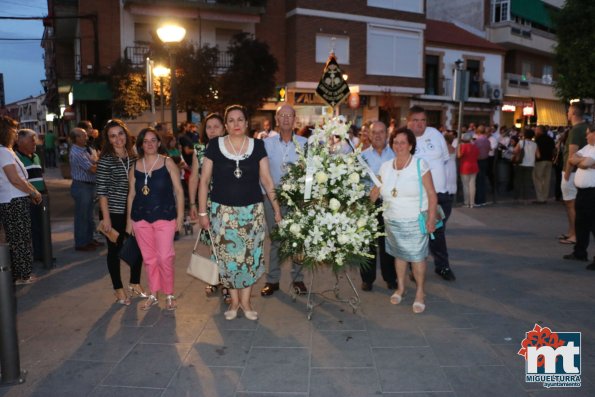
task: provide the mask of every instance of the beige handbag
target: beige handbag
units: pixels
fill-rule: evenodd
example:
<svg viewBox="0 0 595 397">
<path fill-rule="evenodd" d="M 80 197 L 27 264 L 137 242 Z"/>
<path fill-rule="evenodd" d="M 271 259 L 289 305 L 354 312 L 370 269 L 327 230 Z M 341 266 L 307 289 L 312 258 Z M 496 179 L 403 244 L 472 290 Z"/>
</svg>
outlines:
<svg viewBox="0 0 595 397">
<path fill-rule="evenodd" d="M 197 248 L 202 232 L 206 229 L 201 229 L 198 234 L 196 241 L 186 273 L 210 285 L 219 285 L 219 270 L 217 264 L 218 260 L 212 236 L 210 230 L 207 229 L 211 243 L 211 249 L 216 261 L 213 261 L 209 258 L 201 256 L 197 252 Z"/>
</svg>

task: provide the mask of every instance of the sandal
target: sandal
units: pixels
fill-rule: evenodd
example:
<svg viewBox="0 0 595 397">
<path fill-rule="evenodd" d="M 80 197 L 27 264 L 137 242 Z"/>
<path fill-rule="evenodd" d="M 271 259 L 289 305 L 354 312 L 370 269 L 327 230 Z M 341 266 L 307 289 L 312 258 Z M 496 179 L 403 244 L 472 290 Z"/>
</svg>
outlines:
<svg viewBox="0 0 595 397">
<path fill-rule="evenodd" d="M 158 299 L 152 294 L 148 296 L 148 297 L 144 303 L 141 307 L 141 310 L 147 311 L 148 310 L 153 306 L 158 304 Z"/>
<path fill-rule="evenodd" d="M 413 313 L 418 314 L 420 314 L 424 312 L 426 307 L 427 306 L 423 303 L 416 301 L 415 301 L 412 306 L 412 309 Z"/>
<path fill-rule="evenodd" d="M 225 304 L 231 304 L 231 296 L 228 288 L 224 287 L 221 289 L 221 293 Z"/>
<path fill-rule="evenodd" d="M 116 300 L 115 303 L 126 306 L 129 306 L 131 303 L 129 297 L 125 294 L 124 293 L 125 298 L 123 299 L 120 298 L 116 292 L 113 294 L 116 296 Z"/>
<path fill-rule="evenodd" d="M 167 295 L 166 300 L 166 309 L 170 311 L 176 310 L 177 306 L 177 304 L 176 297 L 173 295 Z"/>
<path fill-rule="evenodd" d="M 567 238 L 565 239 L 559 239 L 559 243 L 563 244 L 570 245 L 576 244 L 576 241 L 571 240 Z"/>
<path fill-rule="evenodd" d="M 401 296 L 398 292 L 394 292 L 390 298 L 390 302 L 391 304 L 396 305 L 400 304 L 405 294 L 404 292 Z"/>
<path fill-rule="evenodd" d="M 565 240 L 569 238 L 571 236 L 564 234 L 562 234 L 558 236 L 558 239 L 561 240 Z"/>
</svg>

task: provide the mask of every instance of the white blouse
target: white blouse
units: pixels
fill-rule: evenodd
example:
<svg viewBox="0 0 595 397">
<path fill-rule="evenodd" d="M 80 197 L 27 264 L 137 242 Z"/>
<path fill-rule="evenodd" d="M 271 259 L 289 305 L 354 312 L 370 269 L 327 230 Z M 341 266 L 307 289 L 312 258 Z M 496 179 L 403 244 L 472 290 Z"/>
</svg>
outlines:
<svg viewBox="0 0 595 397">
<path fill-rule="evenodd" d="M 398 171 L 393 168 L 393 159 L 382 164 L 379 171 L 382 183 L 380 191 L 381 196 L 384 202 L 384 217 L 388 219 L 404 220 L 405 219 L 416 219 L 420 211 L 419 195 L 420 191 L 417 165 L 419 160 L 420 174 L 423 177 L 429 170 L 429 166 L 425 161 L 414 156 L 407 167 Z M 421 210 L 426 211 L 428 207 L 428 197 L 422 183 L 422 197 Z"/>
</svg>

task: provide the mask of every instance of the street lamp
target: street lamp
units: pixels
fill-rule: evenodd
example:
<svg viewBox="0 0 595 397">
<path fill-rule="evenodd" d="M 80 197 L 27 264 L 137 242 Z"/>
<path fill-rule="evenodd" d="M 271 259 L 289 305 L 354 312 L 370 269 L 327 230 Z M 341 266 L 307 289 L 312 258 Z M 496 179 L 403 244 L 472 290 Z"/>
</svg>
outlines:
<svg viewBox="0 0 595 397">
<path fill-rule="evenodd" d="M 158 65 L 153 68 L 153 75 L 157 78 L 159 78 L 160 88 L 161 113 L 161 123 L 164 123 L 165 119 L 165 111 L 164 88 L 164 78 L 170 74 L 170 69 L 162 65 Z"/>
<path fill-rule="evenodd" d="M 177 46 L 184 38 L 186 33 L 186 29 L 178 25 L 171 24 L 167 24 L 157 29 L 157 34 L 169 53 L 171 76 L 171 100 L 170 98 L 172 117 L 172 131 L 177 134 L 177 105 L 176 101 L 177 97 L 175 55 L 175 50 Z"/>
</svg>

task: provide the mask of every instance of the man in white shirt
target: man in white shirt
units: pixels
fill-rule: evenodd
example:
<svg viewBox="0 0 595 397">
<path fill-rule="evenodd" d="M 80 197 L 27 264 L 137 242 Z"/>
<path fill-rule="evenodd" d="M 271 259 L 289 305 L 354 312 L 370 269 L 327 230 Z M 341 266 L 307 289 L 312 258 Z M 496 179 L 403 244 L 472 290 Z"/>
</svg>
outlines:
<svg viewBox="0 0 595 397">
<path fill-rule="evenodd" d="M 260 139 L 265 139 L 269 137 L 277 136 L 279 135 L 276 131 L 272 130 L 270 121 L 266 118 L 263 122 L 263 130 L 259 132 L 255 138 Z"/>
<path fill-rule="evenodd" d="M 591 233 L 595 236 L 595 201 L 595 124 L 590 124 L 587 129 L 587 145 L 583 147 L 570 157 L 568 161 L 570 165 L 577 167 L 574 180 L 577 191 L 575 202 L 575 211 L 576 215 L 575 222 L 576 243 L 572 253 L 562 257 L 569 260 L 587 261 L 588 255 L 587 250 Z M 595 258 L 592 264 L 587 266 L 587 270 L 595 270 Z"/>
<path fill-rule="evenodd" d="M 295 109 L 286 103 L 277 109 L 275 119 L 280 133 L 263 140 L 269 161 L 270 172 L 276 189 L 279 185 L 281 180 L 287 172 L 290 165 L 297 162 L 298 158 L 295 142 L 303 149 L 307 142 L 306 138 L 293 134 L 293 128 L 295 121 Z M 279 282 L 281 274 L 279 255 L 280 243 L 274 239 L 271 243 L 269 265 L 266 275 L 266 284 L 261 290 L 261 296 L 269 296 L 279 289 Z M 295 291 L 302 295 L 308 292 L 303 280 L 303 275 L 301 271 L 301 267 L 298 263 L 292 262 L 292 285 Z M 275 223 L 274 211 L 266 193 L 264 199 L 264 207 L 267 226 L 270 234 Z M 287 207 L 281 207 L 282 214 L 286 215 Z"/>
<path fill-rule="evenodd" d="M 407 118 L 407 126 L 415 135 L 417 139 L 417 143 L 415 156 L 424 159 L 429 165 L 434 185 L 438 198 L 438 203 L 442 208 L 445 214 L 444 225 L 433 233 L 435 238 L 430 240 L 429 248 L 434 258 L 435 272 L 445 280 L 452 281 L 456 279 L 454 274 L 450 267 L 448 252 L 445 236 L 445 232 L 446 224 L 452 209 L 452 197 L 449 193 L 446 187 L 446 164 L 449 159 L 449 154 L 446 142 L 442 135 L 437 129 L 427 126 L 426 114 L 424 108 L 417 106 L 413 106 L 409 111 Z"/>
<path fill-rule="evenodd" d="M 382 277 L 386 283 L 389 290 L 393 290 L 397 289 L 397 279 L 394 258 L 386 252 L 385 245 L 385 236 L 377 237 L 378 251 L 374 249 L 369 252 L 373 256 L 360 270 L 360 274 L 362 278 L 362 290 L 367 291 L 371 291 L 374 282 L 376 278 L 376 263 L 378 258 L 380 264 Z M 362 152 L 361 156 L 367 163 L 374 174 L 378 175 L 381 165 L 387 161 L 394 159 L 395 155 L 392 149 L 388 146 L 387 141 L 388 136 L 386 127 L 384 123 L 379 121 L 375 121 L 370 125 L 369 134 L 371 142 L 371 146 Z M 380 231 L 384 233 L 384 218 L 381 212 L 377 217 Z M 375 204 L 382 207 L 382 200 L 379 199 Z"/>
</svg>

